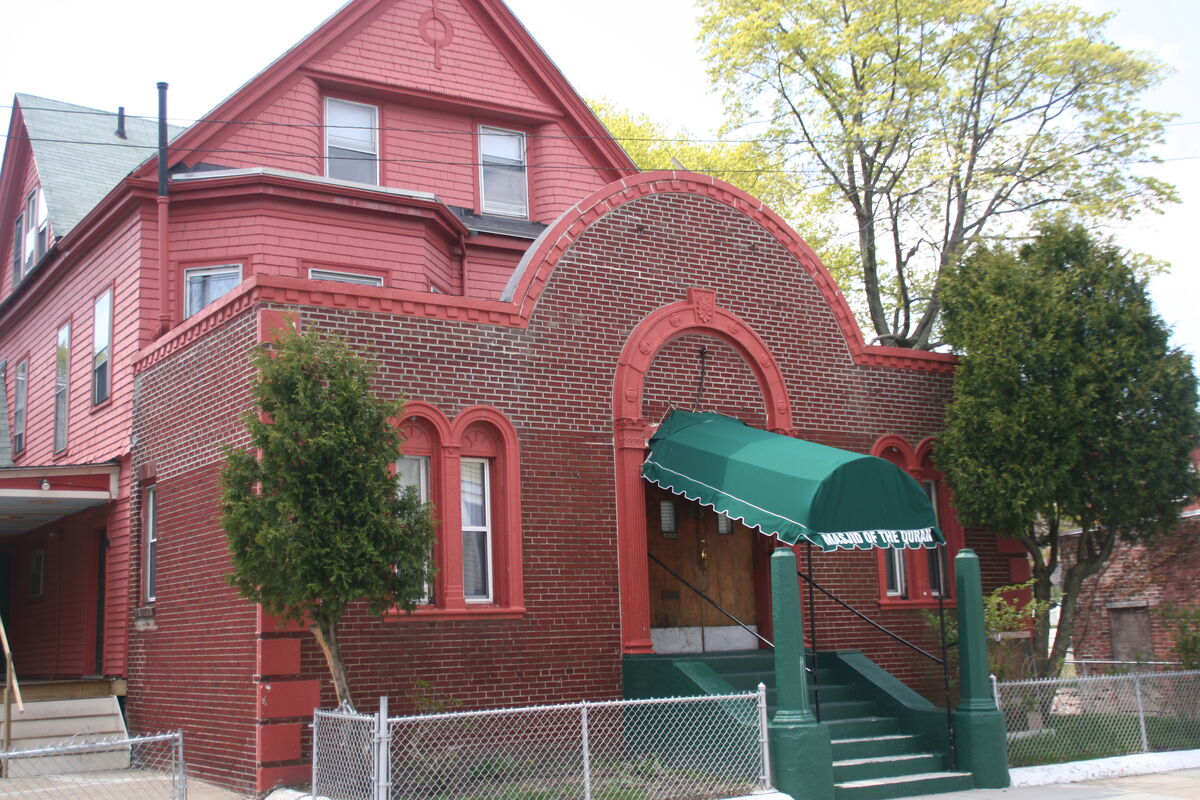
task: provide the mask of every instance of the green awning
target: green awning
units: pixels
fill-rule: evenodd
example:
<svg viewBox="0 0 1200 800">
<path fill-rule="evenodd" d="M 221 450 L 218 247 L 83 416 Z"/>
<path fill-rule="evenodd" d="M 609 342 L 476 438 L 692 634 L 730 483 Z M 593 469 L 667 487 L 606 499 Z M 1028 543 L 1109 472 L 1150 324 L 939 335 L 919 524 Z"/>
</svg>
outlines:
<svg viewBox="0 0 1200 800">
<path fill-rule="evenodd" d="M 647 480 L 687 499 L 697 501 L 791 545 L 804 539 L 826 550 L 849 549 L 934 547 L 944 541 L 929 496 L 913 478 L 889 461 L 755 429 L 736 419 L 721 414 L 672 411 L 653 436 L 642 474 Z"/>
</svg>

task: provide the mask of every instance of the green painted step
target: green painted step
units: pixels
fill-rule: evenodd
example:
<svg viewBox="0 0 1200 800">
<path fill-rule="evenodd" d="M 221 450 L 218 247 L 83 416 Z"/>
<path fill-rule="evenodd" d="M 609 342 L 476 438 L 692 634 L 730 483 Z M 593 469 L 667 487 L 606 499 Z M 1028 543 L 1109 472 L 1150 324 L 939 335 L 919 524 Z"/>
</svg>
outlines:
<svg viewBox="0 0 1200 800">
<path fill-rule="evenodd" d="M 835 783 L 895 777 L 939 771 L 944 768 L 943 757 L 937 754 L 926 752 L 919 753 L 884 755 L 834 761 L 833 766 Z"/>
<path fill-rule="evenodd" d="M 850 719 L 873 716 L 877 708 L 876 704 L 869 700 L 847 700 L 831 701 L 822 696 L 818 717 L 823 722 L 830 722 L 836 720 Z M 814 707 L 814 714 L 818 709 Z"/>
<path fill-rule="evenodd" d="M 894 734 L 838 739 L 831 741 L 834 760 L 844 760 L 877 756 L 896 755 L 921 752 L 923 747 L 918 737 L 912 734 Z"/>
<path fill-rule="evenodd" d="M 835 800 L 884 800 L 888 798 L 910 797 L 918 795 L 970 790 L 974 786 L 971 773 L 955 772 L 929 772 L 910 775 L 858 780 L 835 784 L 834 791 Z"/>
<path fill-rule="evenodd" d="M 862 717 L 823 721 L 830 731 L 831 739 L 841 739 L 901 733 L 898 719 L 894 717 L 880 716 L 864 716 Z"/>
</svg>

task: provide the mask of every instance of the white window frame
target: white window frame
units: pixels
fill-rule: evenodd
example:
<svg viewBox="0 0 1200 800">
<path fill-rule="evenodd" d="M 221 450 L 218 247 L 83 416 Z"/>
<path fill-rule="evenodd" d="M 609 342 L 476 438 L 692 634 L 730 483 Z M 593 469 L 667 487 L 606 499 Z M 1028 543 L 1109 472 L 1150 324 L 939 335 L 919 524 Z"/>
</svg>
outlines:
<svg viewBox="0 0 1200 800">
<path fill-rule="evenodd" d="M 384 280 L 382 276 L 318 268 L 309 268 L 307 277 L 311 280 L 320 280 L 368 286 L 384 287 Z"/>
<path fill-rule="evenodd" d="M 151 484 L 145 487 L 143 491 L 145 530 L 145 549 L 146 557 L 145 580 L 145 598 L 147 602 L 154 602 L 156 598 L 156 584 L 158 575 L 157 566 L 157 557 L 158 545 L 156 485 Z"/>
<path fill-rule="evenodd" d="M 330 97 L 325 97 L 325 135 L 324 139 L 325 175 L 340 180 L 354 180 L 335 175 L 332 166 L 337 159 L 330 156 L 330 148 L 335 147 L 345 150 L 370 155 L 374 168 L 374 180 L 369 183 L 376 185 L 380 185 L 379 142 L 379 106 Z M 334 115 L 330 109 L 338 105 L 370 109 L 373 119 L 371 150 L 363 149 L 362 143 L 339 138 L 337 132 L 339 128 L 351 127 L 332 123 Z"/>
<path fill-rule="evenodd" d="M 908 598 L 908 589 L 906 556 L 907 550 L 904 548 L 890 548 L 885 551 L 885 584 L 886 596 L 892 598 Z M 894 575 L 894 586 L 892 579 Z"/>
<path fill-rule="evenodd" d="M 69 434 L 71 342 L 71 323 L 67 322 L 58 329 L 56 337 L 54 371 L 54 453 L 61 453 L 67 450 Z"/>
<path fill-rule="evenodd" d="M 529 218 L 528 155 L 526 134 L 522 132 L 490 126 L 481 125 L 478 129 L 478 145 L 480 165 L 479 176 L 480 204 L 482 213 L 519 218 Z M 486 175 L 489 169 L 499 168 L 506 171 L 519 170 L 523 179 L 523 194 L 521 206 L 505 202 L 499 203 L 489 200 L 486 191 Z M 485 136 L 501 136 L 514 137 L 519 141 L 521 155 L 519 164 L 509 163 L 507 159 L 503 161 L 492 160 L 501 157 L 489 155 L 484 149 Z"/>
<path fill-rule="evenodd" d="M 36 262 L 38 219 L 38 190 L 33 190 L 26 199 L 25 222 L 26 226 L 24 248 L 24 264 L 23 273 L 28 276 Z"/>
<path fill-rule="evenodd" d="M 193 308 L 191 304 L 191 293 L 189 287 L 189 283 L 193 277 L 204 277 L 233 274 L 237 275 L 237 283 L 241 284 L 243 272 L 241 264 L 225 264 L 212 266 L 188 268 L 184 270 L 183 292 L 184 298 L 184 319 L 189 318 L 213 303 L 233 289 L 211 298 L 200 306 Z"/>
<path fill-rule="evenodd" d="M 402 455 L 396 460 L 397 492 L 402 494 L 409 486 L 416 488 L 419 502 L 429 503 L 431 494 L 430 481 L 430 474 L 432 458 L 430 455 Z M 407 483 L 401 479 L 402 473 L 400 466 L 403 461 L 417 462 L 417 483 Z M 424 595 L 420 600 L 420 604 L 427 605 L 433 603 L 433 586 L 431 581 L 426 581 Z M 428 561 L 433 562 L 432 552 Z"/>
<path fill-rule="evenodd" d="M 92 404 L 97 405 L 106 401 L 111 397 L 112 386 L 113 290 L 109 288 L 95 299 L 93 311 L 93 351 L 91 371 L 92 375 Z"/>
<path fill-rule="evenodd" d="M 24 246 L 25 232 L 24 213 L 17 215 L 14 221 L 13 232 L 12 262 L 13 288 L 25 277 L 24 257 Z"/>
<path fill-rule="evenodd" d="M 949 545 L 941 545 L 927 551 L 928 579 L 929 594 L 933 597 L 944 596 L 946 586 L 946 573 L 941 550 Z M 938 487 L 936 480 L 922 479 L 921 483 L 929 497 L 935 516 L 935 523 L 940 527 L 940 517 Z M 935 589 L 935 579 L 937 584 Z"/>
<path fill-rule="evenodd" d="M 12 448 L 14 453 L 22 452 L 25 448 L 28 394 L 28 380 L 29 360 L 25 359 L 16 365 L 14 372 L 14 405 L 12 439 Z"/>
<path fill-rule="evenodd" d="M 491 460 L 486 458 L 462 457 L 460 468 L 460 484 L 462 467 L 468 464 L 482 464 L 482 478 L 484 526 L 470 526 L 466 524 L 465 519 L 461 521 L 461 532 L 463 540 L 464 564 L 464 598 L 467 603 L 489 603 L 493 601 L 494 589 L 493 563 L 494 559 L 493 514 L 491 492 Z M 465 583 L 465 567 L 466 539 L 468 533 L 473 534 L 483 533 L 485 546 L 483 569 L 486 583 L 486 595 L 469 595 Z"/>
</svg>

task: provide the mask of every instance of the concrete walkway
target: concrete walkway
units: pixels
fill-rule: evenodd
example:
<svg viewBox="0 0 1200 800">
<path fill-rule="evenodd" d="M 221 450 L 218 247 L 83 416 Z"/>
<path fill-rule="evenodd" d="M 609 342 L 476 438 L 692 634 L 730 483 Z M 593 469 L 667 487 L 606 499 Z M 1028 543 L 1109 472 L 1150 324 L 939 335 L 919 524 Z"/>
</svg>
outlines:
<svg viewBox="0 0 1200 800">
<path fill-rule="evenodd" d="M 1090 800 L 1102 798 L 1123 798 L 1127 800 L 1164 800 L 1180 798 L 1200 800 L 1200 750 L 1142 754 L 1036 767 L 1016 768 L 1009 771 L 1013 786 L 997 790 L 977 790 L 924 796 L 910 800 L 1052 800 Z"/>
<path fill-rule="evenodd" d="M 1017 787 L 995 790 L 974 790 L 947 794 L 927 795 L 909 800 L 1095 800 L 1111 798 L 1129 800 L 1176 800 L 1183 798 L 1194 800 L 1200 797 L 1200 769 L 1187 769 L 1170 772 L 1076 782 Z"/>
</svg>

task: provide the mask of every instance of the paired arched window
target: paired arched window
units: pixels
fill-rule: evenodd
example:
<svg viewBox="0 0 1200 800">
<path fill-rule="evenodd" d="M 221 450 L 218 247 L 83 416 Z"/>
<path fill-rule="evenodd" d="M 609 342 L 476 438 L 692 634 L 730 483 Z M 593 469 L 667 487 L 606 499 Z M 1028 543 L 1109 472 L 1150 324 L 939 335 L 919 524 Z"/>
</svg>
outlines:
<svg viewBox="0 0 1200 800">
<path fill-rule="evenodd" d="M 411 486 L 423 500 L 432 503 L 438 533 L 431 557 L 436 573 L 416 616 L 464 617 L 523 613 L 518 444 L 515 429 L 502 413 L 485 405 L 466 408 L 450 422 L 435 405 L 410 401 L 398 426 L 404 440 L 396 467 L 398 491 Z"/>
<path fill-rule="evenodd" d="M 962 531 L 956 520 L 942 473 L 934 466 L 932 457 L 933 439 L 923 440 L 915 449 L 899 436 L 887 435 L 880 438 L 872 449 L 872 454 L 890 461 L 911 475 L 927 492 L 936 513 L 939 527 L 948 540 L 944 555 L 940 549 L 900 550 L 878 550 L 879 594 L 881 604 L 917 606 L 935 604 L 939 597 L 951 598 L 953 594 L 952 558 L 963 546 Z"/>
</svg>

